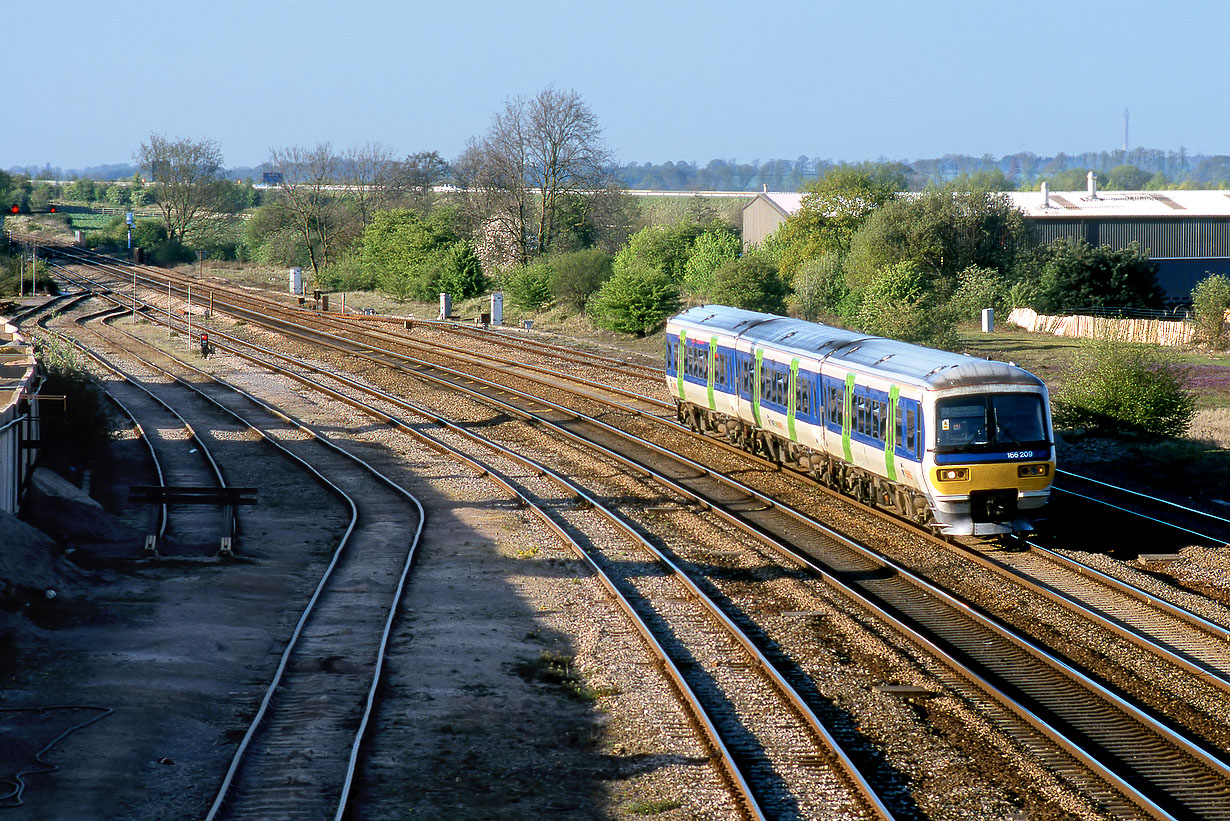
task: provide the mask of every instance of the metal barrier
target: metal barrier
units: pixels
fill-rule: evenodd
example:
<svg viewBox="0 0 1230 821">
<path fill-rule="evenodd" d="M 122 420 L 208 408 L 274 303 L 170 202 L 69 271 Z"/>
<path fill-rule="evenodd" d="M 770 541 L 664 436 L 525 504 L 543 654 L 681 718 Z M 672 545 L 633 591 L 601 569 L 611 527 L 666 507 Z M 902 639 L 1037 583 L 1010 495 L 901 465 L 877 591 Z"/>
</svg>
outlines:
<svg viewBox="0 0 1230 821">
<path fill-rule="evenodd" d="M 38 441 L 38 402 L 35 394 L 37 367 L 32 345 L 21 336 L 15 326 L 5 322 L 0 330 L 0 511 L 15 515 L 18 510 L 21 492 L 34 464 L 38 452 L 30 445 Z"/>
</svg>

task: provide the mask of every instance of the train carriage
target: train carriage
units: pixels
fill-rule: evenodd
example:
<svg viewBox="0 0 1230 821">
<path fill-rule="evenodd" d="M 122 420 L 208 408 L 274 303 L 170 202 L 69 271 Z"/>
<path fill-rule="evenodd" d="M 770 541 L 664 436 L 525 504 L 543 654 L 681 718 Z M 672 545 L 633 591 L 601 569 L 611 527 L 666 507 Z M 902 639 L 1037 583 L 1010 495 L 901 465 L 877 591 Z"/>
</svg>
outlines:
<svg viewBox="0 0 1230 821">
<path fill-rule="evenodd" d="M 986 535 L 1029 532 L 1036 512 L 1047 500 L 1055 465 L 1046 386 L 1031 374 L 1015 366 L 792 319 L 721 306 L 701 306 L 684 312 L 667 323 L 666 375 L 681 422 L 808 473 L 827 484 L 949 535 Z"/>
</svg>

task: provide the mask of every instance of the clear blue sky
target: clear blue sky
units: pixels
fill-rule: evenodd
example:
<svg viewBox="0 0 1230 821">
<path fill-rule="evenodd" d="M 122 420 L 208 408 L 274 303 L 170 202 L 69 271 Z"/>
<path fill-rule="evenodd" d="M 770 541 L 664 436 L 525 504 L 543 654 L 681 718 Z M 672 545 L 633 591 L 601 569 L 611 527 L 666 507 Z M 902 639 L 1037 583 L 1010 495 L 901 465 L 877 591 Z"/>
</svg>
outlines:
<svg viewBox="0 0 1230 821">
<path fill-rule="evenodd" d="M 1151 0 L 961 0 L 954 2 L 651 0 L 437 0 L 428 3 L 387 0 L 55 0 L 6 0 L 0 7 L 0 50 L 6 67 L 0 133 L 0 168 L 48 163 L 65 168 L 128 162 L 149 134 L 218 141 L 228 166 L 251 166 L 266 160 L 271 149 L 331 143 L 338 151 L 376 141 L 399 155 L 432 149 L 453 160 L 509 97 L 532 96 L 549 85 L 577 91 L 590 104 L 619 162 L 793 159 L 800 155 L 838 160 L 909 159 L 947 154 L 1072 153 L 1121 147 L 1124 108 L 1131 109 L 1130 145 L 1211 154 L 1230 154 L 1226 48 L 1230 3 L 1213 0 L 1167 4 Z"/>
</svg>

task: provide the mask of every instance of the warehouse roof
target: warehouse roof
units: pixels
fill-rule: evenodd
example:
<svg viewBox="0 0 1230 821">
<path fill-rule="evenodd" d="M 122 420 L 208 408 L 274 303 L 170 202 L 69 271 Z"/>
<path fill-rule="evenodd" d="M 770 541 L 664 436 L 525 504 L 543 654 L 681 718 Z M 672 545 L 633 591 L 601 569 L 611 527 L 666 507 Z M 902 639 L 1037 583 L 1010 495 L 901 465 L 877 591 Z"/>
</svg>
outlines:
<svg viewBox="0 0 1230 821">
<path fill-rule="evenodd" d="M 1212 217 L 1230 218 L 1230 191 L 1214 190 L 1120 191 L 1094 191 L 1093 196 L 1086 190 L 1044 193 L 1040 191 L 1006 192 L 1014 205 L 1029 218 L 1137 218 Z"/>
</svg>

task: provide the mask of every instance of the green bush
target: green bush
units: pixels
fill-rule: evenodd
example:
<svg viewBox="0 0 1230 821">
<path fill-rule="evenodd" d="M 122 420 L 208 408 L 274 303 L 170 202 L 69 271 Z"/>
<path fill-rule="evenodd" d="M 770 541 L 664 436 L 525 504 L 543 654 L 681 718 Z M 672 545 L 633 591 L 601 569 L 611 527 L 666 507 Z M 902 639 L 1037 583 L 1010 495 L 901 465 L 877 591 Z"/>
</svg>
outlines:
<svg viewBox="0 0 1230 821">
<path fill-rule="evenodd" d="M 63 403 L 49 400 L 40 402 L 40 438 L 43 445 L 39 460 L 53 469 L 88 464 L 104 457 L 115 427 L 106 403 L 104 391 L 97 379 L 87 368 L 83 357 L 70 343 L 48 333 L 40 332 L 35 337 L 36 356 L 42 373 L 46 379 L 39 392 L 46 396 L 65 396 Z"/>
<path fill-rule="evenodd" d="M 979 320 L 983 309 L 990 308 L 994 310 L 997 317 L 1005 317 L 1011 307 L 1009 299 L 1010 288 L 1004 278 L 996 269 L 976 266 L 971 266 L 958 273 L 957 286 L 948 304 L 956 319 L 964 321 Z"/>
<path fill-rule="evenodd" d="M 792 280 L 792 295 L 789 300 L 790 307 L 802 318 L 812 321 L 818 319 L 821 314 L 839 314 L 849 292 L 841 266 L 841 257 L 835 253 L 825 253 L 818 257 L 804 261 L 797 267 Z"/>
<path fill-rule="evenodd" d="M 734 307 L 774 314 L 782 314 L 785 310 L 785 300 L 789 290 L 774 263 L 760 255 L 751 254 L 726 262 L 714 271 L 708 289 L 708 296 L 713 302 Z"/>
<path fill-rule="evenodd" d="M 627 266 L 618 267 L 612 276 L 594 296 L 591 305 L 591 315 L 596 323 L 605 328 L 642 337 L 660 328 L 679 308 L 679 289 L 673 278 L 664 270 L 649 265 L 633 263 Z"/>
<path fill-rule="evenodd" d="M 739 257 L 742 249 L 740 237 L 727 229 L 709 229 L 695 238 L 683 268 L 683 287 L 689 294 L 703 296 L 709 293 L 715 272 L 723 265 Z"/>
<path fill-rule="evenodd" d="M 593 248 L 557 255 L 552 255 L 549 260 L 550 272 L 550 290 L 557 303 L 579 312 L 583 310 L 587 301 L 612 274 L 612 257 L 599 249 Z"/>
<path fill-rule="evenodd" d="M 1190 427 L 1195 411 L 1195 397 L 1184 387 L 1182 371 L 1170 354 L 1155 346 L 1127 343 L 1113 339 L 1094 339 L 1078 353 L 1052 401 L 1054 421 L 1057 427 L 1111 435 L 1127 434 L 1155 438 L 1171 438 L 1185 435 Z"/>
<path fill-rule="evenodd" d="M 915 262 L 906 261 L 889 265 L 879 270 L 874 279 L 859 296 L 858 308 L 853 317 L 855 325 L 862 331 L 890 338 L 951 350 L 957 345 L 954 313 L 945 305 L 939 304 L 936 295 L 928 289 L 929 280 Z"/>
<path fill-rule="evenodd" d="M 505 275 L 503 287 L 511 303 L 522 310 L 539 311 L 551 304 L 552 298 L 551 282 L 552 272 L 548 263 L 544 260 L 539 260 L 530 264 L 517 268 Z"/>
<path fill-rule="evenodd" d="M 1214 353 L 1220 352 L 1226 336 L 1225 312 L 1230 308 L 1230 277 L 1221 274 L 1211 275 L 1200 281 L 1192 291 L 1193 315 L 1198 340 L 1210 344 Z"/>
</svg>

